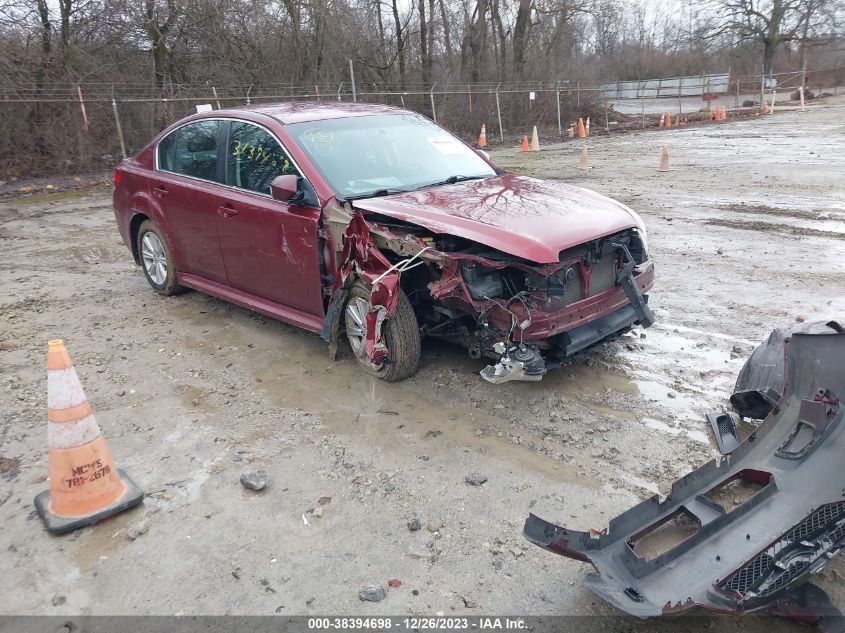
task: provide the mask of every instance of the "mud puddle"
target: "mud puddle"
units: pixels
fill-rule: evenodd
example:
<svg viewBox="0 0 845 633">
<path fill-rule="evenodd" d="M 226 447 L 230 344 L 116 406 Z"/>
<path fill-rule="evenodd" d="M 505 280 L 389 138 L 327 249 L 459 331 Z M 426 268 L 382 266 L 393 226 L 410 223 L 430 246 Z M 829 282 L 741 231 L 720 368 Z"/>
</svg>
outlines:
<svg viewBox="0 0 845 633">
<path fill-rule="evenodd" d="M 757 221 L 746 221 L 726 219 L 709 219 L 703 223 L 707 225 L 720 226 L 735 229 L 776 234 L 801 238 L 804 237 L 815 237 L 840 240 L 845 240 L 845 232 L 804 227 L 788 224 Z"/>
<path fill-rule="evenodd" d="M 719 208 L 729 213 L 735 213 L 770 216 L 800 220 L 821 221 L 829 220 L 840 221 L 845 221 L 845 211 L 829 209 L 804 209 L 775 207 L 764 204 L 756 204 L 748 202 L 722 204 Z"/>
<path fill-rule="evenodd" d="M 482 409 L 451 402 L 453 396 L 444 393 L 443 400 L 423 395 L 416 389 L 408 389 L 409 384 L 424 384 L 425 378 L 419 377 L 401 384 L 384 383 L 360 370 L 343 344 L 337 362 L 329 359 L 326 345 L 319 337 L 252 314 L 230 305 L 215 306 L 217 300 L 204 297 L 200 300 L 212 309 L 191 313 L 192 305 L 168 305 L 168 312 L 179 318 L 200 320 L 209 326 L 208 317 L 218 306 L 224 313 L 249 317 L 249 327 L 226 326 L 211 339 L 187 338 L 186 345 L 236 362 L 243 350 L 276 349 L 282 336 L 287 338 L 282 355 L 262 354 L 258 363 L 253 359 L 246 368 L 254 377 L 254 384 L 248 387 L 274 406 L 319 412 L 328 432 L 353 437 L 386 451 L 408 453 L 410 444 L 421 456 L 426 452 L 425 439 L 436 436 L 437 444 L 428 450 L 437 450 L 445 445 L 455 448 L 465 447 L 516 468 L 539 472 L 560 481 L 574 482 L 577 478 L 577 469 L 513 443 L 501 429 L 508 423 Z M 470 373 L 477 364 L 452 346 L 433 341 L 431 346 L 424 344 L 423 369 L 444 362 L 459 365 L 457 371 Z M 200 392 L 183 384 L 184 401 L 203 400 Z M 541 443 L 543 438 L 522 432 L 523 441 Z M 236 385 L 243 392 L 244 385 Z"/>
</svg>

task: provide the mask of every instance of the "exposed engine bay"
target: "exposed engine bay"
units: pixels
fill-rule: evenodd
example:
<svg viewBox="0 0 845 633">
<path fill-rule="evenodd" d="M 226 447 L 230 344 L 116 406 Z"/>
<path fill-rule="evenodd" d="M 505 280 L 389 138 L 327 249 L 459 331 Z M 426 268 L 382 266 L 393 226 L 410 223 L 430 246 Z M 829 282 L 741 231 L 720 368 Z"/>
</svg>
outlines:
<svg viewBox="0 0 845 633">
<path fill-rule="evenodd" d="M 325 214 L 332 244 L 343 244 L 342 251 L 333 253 L 340 275 L 332 283 L 332 296 L 322 337 L 336 345 L 339 309 L 350 278 L 364 279 L 372 288 L 367 347 L 371 362 L 381 362 L 388 356 L 380 337 L 380 326 L 394 313 L 397 290 L 404 291 L 414 309 L 422 336 L 436 336 L 466 347 L 472 359 L 489 358 L 496 362 L 480 372 L 486 380 L 496 383 L 512 380 L 540 380 L 547 370 L 561 365 L 585 348 L 626 331 L 636 323 L 648 328 L 655 320 L 644 294 L 653 283 L 653 268 L 637 228 L 623 230 L 559 252 L 558 262 L 538 264 L 447 233 L 438 233 L 411 223 L 371 213 L 365 215 L 347 203 Z"/>
</svg>

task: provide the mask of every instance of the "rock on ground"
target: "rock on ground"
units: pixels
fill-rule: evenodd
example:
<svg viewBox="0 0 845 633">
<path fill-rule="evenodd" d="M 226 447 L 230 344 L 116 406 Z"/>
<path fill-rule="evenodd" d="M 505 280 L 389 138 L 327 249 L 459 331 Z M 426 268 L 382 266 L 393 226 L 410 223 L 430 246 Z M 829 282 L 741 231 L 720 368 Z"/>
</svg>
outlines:
<svg viewBox="0 0 845 633">
<path fill-rule="evenodd" d="M 265 470 L 259 469 L 245 472 L 241 475 L 240 480 L 241 484 L 248 489 L 256 491 L 260 491 L 266 487 L 268 482 L 268 476 Z"/>
<path fill-rule="evenodd" d="M 475 486 L 480 486 L 489 480 L 488 479 L 487 475 L 477 472 L 472 472 L 465 477 L 465 482 L 470 485 Z"/>
<path fill-rule="evenodd" d="M 361 601 L 372 602 L 381 602 L 386 596 L 386 590 L 380 586 L 372 585 L 374 586 L 369 586 L 363 589 L 359 592 L 359 598 Z"/>
</svg>

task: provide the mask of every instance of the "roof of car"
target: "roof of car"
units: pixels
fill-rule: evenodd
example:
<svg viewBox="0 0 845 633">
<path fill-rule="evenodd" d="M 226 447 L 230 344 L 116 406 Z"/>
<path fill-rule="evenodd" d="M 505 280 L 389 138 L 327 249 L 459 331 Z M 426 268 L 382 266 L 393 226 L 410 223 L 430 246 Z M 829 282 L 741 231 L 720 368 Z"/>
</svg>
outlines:
<svg viewBox="0 0 845 633">
<path fill-rule="evenodd" d="M 325 101 L 299 101 L 264 104 L 254 104 L 231 109 L 240 112 L 248 111 L 271 116 L 284 124 L 288 124 L 329 119 L 387 114 L 411 113 L 406 110 L 388 105 L 351 102 Z M 220 115 L 226 111 L 216 111 L 215 115 Z"/>
</svg>

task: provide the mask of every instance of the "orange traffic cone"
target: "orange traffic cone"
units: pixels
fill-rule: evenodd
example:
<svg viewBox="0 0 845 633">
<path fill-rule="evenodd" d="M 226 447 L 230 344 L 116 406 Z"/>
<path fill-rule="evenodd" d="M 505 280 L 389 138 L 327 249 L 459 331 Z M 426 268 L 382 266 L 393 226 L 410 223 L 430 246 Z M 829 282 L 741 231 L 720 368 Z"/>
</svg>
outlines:
<svg viewBox="0 0 845 633">
<path fill-rule="evenodd" d="M 538 135 L 538 131 L 535 125 L 533 128 L 530 146 L 530 151 L 539 151 L 540 148 L 539 143 Z"/>
<path fill-rule="evenodd" d="M 661 156 L 660 165 L 657 171 L 662 172 L 666 172 L 670 171 L 669 164 L 669 153 L 668 146 L 664 145 L 662 148 L 662 152 Z"/>
<path fill-rule="evenodd" d="M 588 170 L 588 152 L 586 142 L 582 147 L 580 153 L 579 164 L 578 169 L 583 170 Z"/>
<path fill-rule="evenodd" d="M 578 137 L 581 138 L 585 138 L 586 136 L 586 132 L 583 120 L 584 119 L 580 118 L 579 117 L 577 125 L 577 129 Z"/>
<path fill-rule="evenodd" d="M 48 343 L 48 434 L 50 490 L 40 493 L 35 499 L 35 505 L 48 531 L 54 534 L 62 534 L 99 521 L 141 503 L 144 494 L 123 471 L 117 469 L 91 409 L 64 344 L 60 339 Z"/>
<path fill-rule="evenodd" d="M 666 113 L 666 123 L 665 127 L 667 128 L 671 128 L 672 126 L 672 122 L 671 115 L 670 113 Z"/>
<path fill-rule="evenodd" d="M 486 126 L 485 124 L 482 124 L 480 134 L 478 140 L 478 146 L 484 148 L 482 147 L 487 147 Z"/>
<path fill-rule="evenodd" d="M 573 139 L 575 135 L 575 131 L 574 126 L 570 126 L 567 131 L 568 140 L 569 139 Z"/>
<path fill-rule="evenodd" d="M 768 114 L 769 112 L 769 110 L 767 102 L 764 97 L 764 100 L 762 106 L 762 111 L 761 109 L 762 114 Z"/>
<path fill-rule="evenodd" d="M 528 137 L 529 136 L 525 135 L 524 134 L 521 146 L 521 150 L 522 152 L 526 152 L 530 151 Z"/>
<path fill-rule="evenodd" d="M 665 113 L 661 115 L 659 123 L 659 128 L 664 128 L 665 126 Z"/>
</svg>

